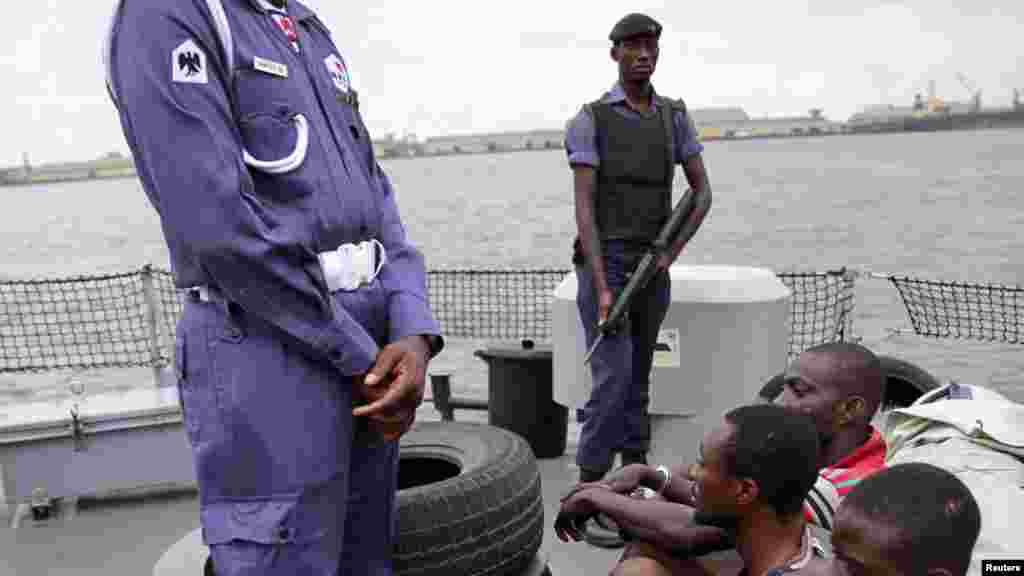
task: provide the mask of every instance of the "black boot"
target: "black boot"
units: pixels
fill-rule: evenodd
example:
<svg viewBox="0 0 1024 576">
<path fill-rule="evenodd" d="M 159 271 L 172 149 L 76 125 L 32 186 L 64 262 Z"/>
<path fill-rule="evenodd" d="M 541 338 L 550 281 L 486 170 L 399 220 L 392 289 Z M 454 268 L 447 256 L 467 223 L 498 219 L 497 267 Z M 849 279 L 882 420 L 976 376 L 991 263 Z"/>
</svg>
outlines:
<svg viewBox="0 0 1024 576">
<path fill-rule="evenodd" d="M 581 467 L 579 471 L 579 483 L 585 483 L 598 482 L 604 477 L 605 473 L 604 471 L 598 471 Z"/>
</svg>

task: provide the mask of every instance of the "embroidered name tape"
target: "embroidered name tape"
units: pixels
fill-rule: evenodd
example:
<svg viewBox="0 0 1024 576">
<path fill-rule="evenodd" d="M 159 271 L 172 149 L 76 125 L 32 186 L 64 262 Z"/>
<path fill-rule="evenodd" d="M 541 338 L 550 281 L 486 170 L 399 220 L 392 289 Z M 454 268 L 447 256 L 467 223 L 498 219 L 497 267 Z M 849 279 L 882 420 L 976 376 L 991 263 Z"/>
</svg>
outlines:
<svg viewBox="0 0 1024 576">
<path fill-rule="evenodd" d="M 288 69 L 286 65 L 259 57 L 254 57 L 254 69 L 283 78 L 288 78 Z"/>
</svg>

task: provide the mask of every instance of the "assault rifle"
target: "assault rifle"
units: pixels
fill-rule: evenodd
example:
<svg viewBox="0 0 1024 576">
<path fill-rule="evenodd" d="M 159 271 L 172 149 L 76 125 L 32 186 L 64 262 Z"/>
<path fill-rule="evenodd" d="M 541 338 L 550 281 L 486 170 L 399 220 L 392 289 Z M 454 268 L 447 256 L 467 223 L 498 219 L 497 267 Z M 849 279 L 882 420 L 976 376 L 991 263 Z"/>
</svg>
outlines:
<svg viewBox="0 0 1024 576">
<path fill-rule="evenodd" d="M 597 324 L 598 335 L 584 358 L 584 365 L 588 364 L 592 356 L 606 335 L 613 334 L 620 329 L 635 294 L 645 287 L 657 272 L 657 261 L 660 256 L 670 251 L 672 245 L 678 237 L 684 223 L 694 209 L 695 205 L 692 190 L 687 190 L 674 209 L 668 220 L 663 226 L 653 244 L 644 255 L 629 279 L 625 287 L 615 300 L 606 320 Z"/>
</svg>

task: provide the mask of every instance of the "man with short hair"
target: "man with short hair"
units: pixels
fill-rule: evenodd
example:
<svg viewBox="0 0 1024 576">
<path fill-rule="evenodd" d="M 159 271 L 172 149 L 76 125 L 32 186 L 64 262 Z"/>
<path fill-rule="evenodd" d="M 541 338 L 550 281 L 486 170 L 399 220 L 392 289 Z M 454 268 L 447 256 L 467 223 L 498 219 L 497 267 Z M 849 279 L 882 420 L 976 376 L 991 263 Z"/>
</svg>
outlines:
<svg viewBox="0 0 1024 576">
<path fill-rule="evenodd" d="M 632 13 L 619 20 L 608 37 L 613 43 L 609 53 L 618 66 L 618 81 L 602 98 L 584 106 L 568 125 L 566 143 L 569 163 L 573 171 L 577 232 L 573 256 L 578 282 L 577 302 L 588 348 L 596 340 L 598 323 L 606 320 L 614 300 L 672 212 L 672 191 L 676 164 L 682 164 L 695 201 L 695 208 L 683 224 L 677 240 L 659 261 L 656 276 L 635 296 L 625 324 L 616 335 L 606 338 L 592 357 L 593 392 L 583 411 L 583 423 L 577 457 L 582 482 L 598 481 L 611 469 L 616 453 L 620 453 L 624 464 L 645 463 L 651 437 L 647 408 L 649 401 L 649 377 L 658 330 L 666 314 L 670 299 L 669 267 L 701 224 L 711 205 L 711 194 L 695 129 L 682 101 L 657 96 L 650 81 L 658 60 L 661 25 L 648 15 Z"/>
<path fill-rule="evenodd" d="M 599 512 L 612 517 L 629 535 L 646 543 L 632 547 L 613 573 L 618 575 L 703 573 L 705 569 L 693 557 L 715 549 L 736 548 L 745 568 L 741 574 L 819 574 L 826 565 L 820 558 L 822 552 L 811 535 L 802 512 L 803 500 L 816 479 L 819 443 L 814 423 L 809 417 L 777 405 L 761 404 L 736 408 L 725 415 L 722 423 L 703 437 L 697 463 L 692 467 L 690 488 L 695 510 L 671 501 L 680 488 L 671 474 L 666 474 L 659 490 L 668 502 L 637 499 L 594 484 L 565 498 L 556 522 L 556 532 L 563 541 L 579 538 L 578 522 Z"/>
<path fill-rule="evenodd" d="M 859 482 L 844 499 L 835 517 L 835 527 L 832 534 L 833 559 L 830 567 L 834 576 L 860 575 L 877 576 L 896 574 L 930 576 L 964 576 L 968 571 L 973 549 L 980 533 L 981 517 L 979 506 L 966 485 L 951 473 L 935 466 L 923 463 L 907 463 L 893 466 Z"/>
<path fill-rule="evenodd" d="M 784 389 L 779 402 L 783 405 L 810 415 L 816 423 L 822 448 L 818 463 L 820 468 L 819 479 L 808 495 L 804 510 L 807 520 L 827 530 L 832 530 L 832 518 L 842 499 L 859 481 L 884 467 L 886 448 L 880 433 L 870 424 L 884 396 L 885 375 L 878 357 L 862 345 L 848 342 L 832 342 L 813 347 L 803 352 L 785 371 Z"/>
</svg>

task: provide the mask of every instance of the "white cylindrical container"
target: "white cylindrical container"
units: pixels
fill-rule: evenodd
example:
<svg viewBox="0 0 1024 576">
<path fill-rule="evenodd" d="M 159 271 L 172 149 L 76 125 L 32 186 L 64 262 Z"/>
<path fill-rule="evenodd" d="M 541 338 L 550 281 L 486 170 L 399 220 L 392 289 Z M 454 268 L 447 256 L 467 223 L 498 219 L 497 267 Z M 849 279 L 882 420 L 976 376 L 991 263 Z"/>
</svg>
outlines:
<svg viewBox="0 0 1024 576">
<path fill-rule="evenodd" d="M 788 348 L 791 292 L 771 270 L 751 267 L 678 265 L 671 268 L 671 304 L 660 331 L 651 374 L 650 405 L 652 432 L 650 461 L 668 464 L 691 462 L 704 432 L 719 422 L 723 414 L 734 407 L 752 402 L 764 383 L 785 368 Z M 552 305 L 553 375 L 554 401 L 571 408 L 583 407 L 590 395 L 592 381 L 589 367 L 584 367 L 585 343 L 576 301 L 577 284 L 574 271 L 556 288 Z"/>
</svg>

